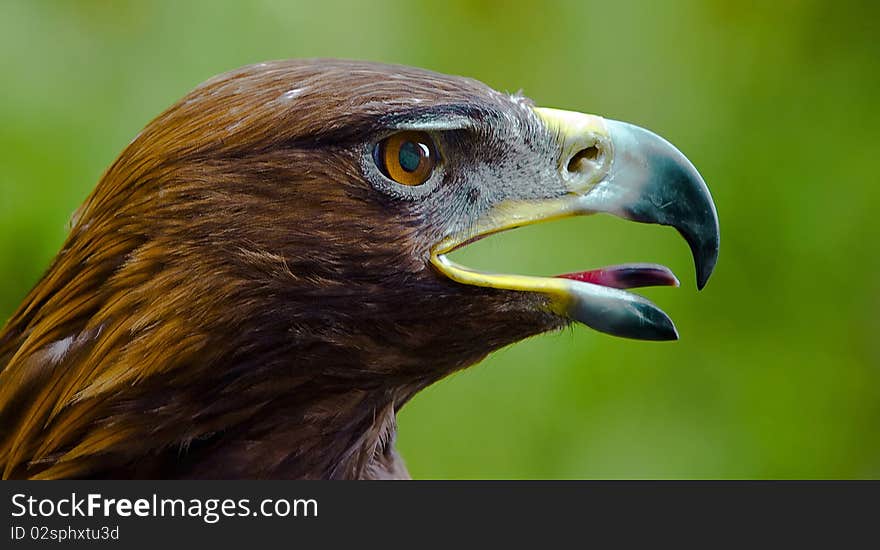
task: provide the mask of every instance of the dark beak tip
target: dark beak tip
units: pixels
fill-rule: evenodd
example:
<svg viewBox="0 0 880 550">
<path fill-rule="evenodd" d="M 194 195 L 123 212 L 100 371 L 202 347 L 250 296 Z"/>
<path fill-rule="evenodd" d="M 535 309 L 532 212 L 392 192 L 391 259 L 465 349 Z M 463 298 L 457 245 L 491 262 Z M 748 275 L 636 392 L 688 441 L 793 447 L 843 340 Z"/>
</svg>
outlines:
<svg viewBox="0 0 880 550">
<path fill-rule="evenodd" d="M 668 326 L 664 326 L 662 330 L 657 332 L 657 341 L 677 341 L 680 337 L 677 329 L 674 325 L 670 319 Z"/>
<path fill-rule="evenodd" d="M 676 327 L 670 323 L 668 327 L 657 328 L 659 329 L 649 337 L 642 337 L 639 339 L 658 341 L 656 342 L 669 341 L 677 341 L 680 337 Z"/>
<path fill-rule="evenodd" d="M 705 287 L 714 271 L 718 258 L 720 245 L 718 235 L 717 224 L 713 236 L 708 242 L 692 248 L 692 253 L 694 260 L 696 275 L 696 281 L 697 289 L 701 290 Z"/>
<path fill-rule="evenodd" d="M 674 341 L 679 339 L 679 334 L 672 319 L 664 312 L 652 304 L 647 303 L 646 307 L 642 308 L 642 312 L 646 319 L 650 320 L 650 330 L 643 329 L 630 336 L 638 339 L 658 341 Z"/>
<path fill-rule="evenodd" d="M 711 260 L 703 262 L 696 261 L 696 285 L 698 290 L 703 290 L 707 284 L 714 270 L 717 259 L 717 250 Z"/>
<path fill-rule="evenodd" d="M 701 215 L 696 223 L 688 223 L 676 226 L 680 235 L 685 239 L 689 246 L 694 263 L 697 289 L 701 290 L 705 287 L 714 271 L 718 259 L 720 247 L 720 234 L 718 218 L 713 206 L 706 214 Z M 675 225 L 674 221 L 668 225 Z"/>
<path fill-rule="evenodd" d="M 696 284 L 698 291 L 702 291 L 706 286 L 713 270 L 711 269 L 705 270 L 701 273 L 698 274 Z"/>
</svg>

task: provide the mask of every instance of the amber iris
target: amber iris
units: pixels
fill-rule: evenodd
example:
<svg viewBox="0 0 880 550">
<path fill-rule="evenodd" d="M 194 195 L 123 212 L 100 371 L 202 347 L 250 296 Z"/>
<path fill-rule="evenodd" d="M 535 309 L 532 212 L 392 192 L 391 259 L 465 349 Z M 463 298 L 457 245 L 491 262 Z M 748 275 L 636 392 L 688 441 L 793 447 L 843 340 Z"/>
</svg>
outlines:
<svg viewBox="0 0 880 550">
<path fill-rule="evenodd" d="M 383 174 L 398 183 L 409 186 L 420 185 L 429 179 L 437 161 L 437 153 L 432 139 L 427 133 L 415 131 L 405 131 L 393 135 L 381 141 L 374 150 L 374 160 Z"/>
</svg>

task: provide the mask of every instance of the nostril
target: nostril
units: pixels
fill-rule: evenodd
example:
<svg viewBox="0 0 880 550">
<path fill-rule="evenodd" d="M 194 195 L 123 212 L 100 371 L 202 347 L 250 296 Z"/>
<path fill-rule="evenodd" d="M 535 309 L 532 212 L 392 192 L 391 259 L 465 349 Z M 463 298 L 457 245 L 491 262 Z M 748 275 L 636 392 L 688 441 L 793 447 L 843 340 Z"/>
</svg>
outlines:
<svg viewBox="0 0 880 550">
<path fill-rule="evenodd" d="M 579 151 L 571 157 L 567 167 L 568 171 L 573 173 L 580 172 L 589 172 L 599 160 L 601 155 L 600 148 L 594 144 Z"/>
</svg>

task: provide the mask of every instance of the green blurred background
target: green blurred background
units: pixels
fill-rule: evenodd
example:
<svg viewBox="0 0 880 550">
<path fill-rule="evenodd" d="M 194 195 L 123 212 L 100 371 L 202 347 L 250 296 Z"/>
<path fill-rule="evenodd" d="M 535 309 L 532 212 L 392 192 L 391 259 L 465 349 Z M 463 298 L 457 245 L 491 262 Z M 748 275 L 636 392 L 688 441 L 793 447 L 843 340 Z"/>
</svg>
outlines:
<svg viewBox="0 0 880 550">
<path fill-rule="evenodd" d="M 8 318 L 64 240 L 67 220 L 115 156 L 150 119 L 205 78 L 240 65 L 275 58 L 333 56 L 397 62 L 478 78 L 503 91 L 523 90 L 540 104 L 595 113 L 648 126 L 680 147 L 703 173 L 716 199 L 722 230 L 721 260 L 707 289 L 697 294 L 687 245 L 671 230 L 595 216 L 528 228 L 483 241 L 458 254 L 461 260 L 480 267 L 548 275 L 627 261 L 655 261 L 672 266 L 682 279 L 682 289 L 649 289 L 644 293 L 670 313 L 683 336 L 678 343 L 645 343 L 612 338 L 581 327 L 519 343 L 421 393 L 400 415 L 399 445 L 414 476 L 424 478 L 701 478 L 880 477 L 880 283 L 878 256 L 880 189 L 880 46 L 877 3 L 697 1 L 505 2 L 187 2 L 5 1 L 0 2 L 0 319 Z"/>
</svg>

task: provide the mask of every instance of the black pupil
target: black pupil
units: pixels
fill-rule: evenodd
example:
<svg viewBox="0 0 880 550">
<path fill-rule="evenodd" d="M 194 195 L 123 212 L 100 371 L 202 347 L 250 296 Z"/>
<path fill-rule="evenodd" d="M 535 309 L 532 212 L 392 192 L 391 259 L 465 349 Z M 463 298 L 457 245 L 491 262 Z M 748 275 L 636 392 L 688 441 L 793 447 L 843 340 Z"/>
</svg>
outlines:
<svg viewBox="0 0 880 550">
<path fill-rule="evenodd" d="M 401 145 L 399 152 L 398 158 L 400 166 L 407 172 L 413 172 L 417 170 L 421 162 L 422 157 L 427 155 L 426 147 L 423 144 L 410 141 L 407 141 Z"/>
</svg>

